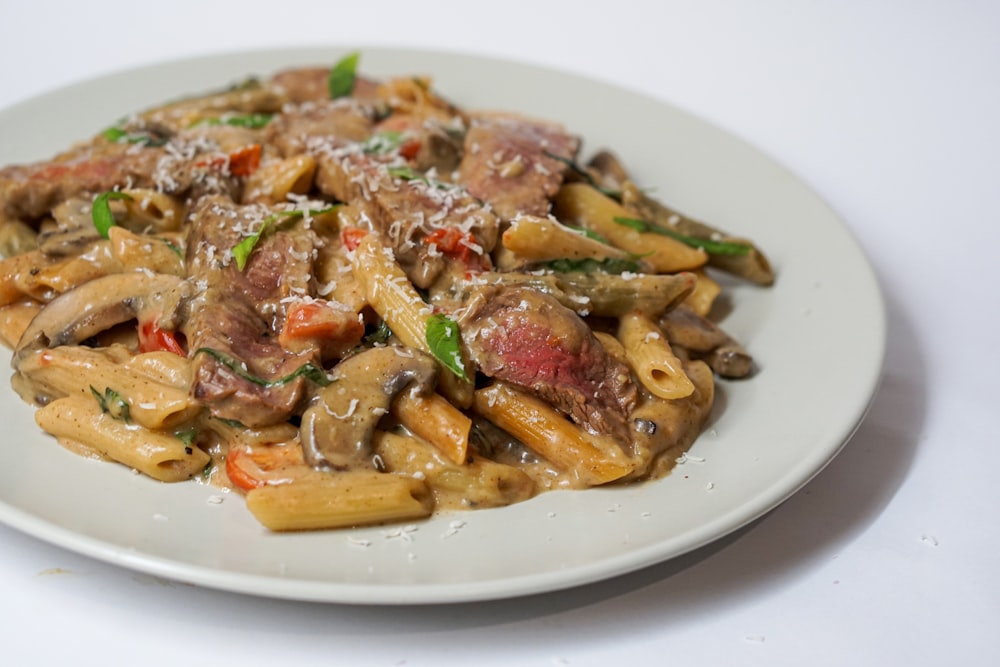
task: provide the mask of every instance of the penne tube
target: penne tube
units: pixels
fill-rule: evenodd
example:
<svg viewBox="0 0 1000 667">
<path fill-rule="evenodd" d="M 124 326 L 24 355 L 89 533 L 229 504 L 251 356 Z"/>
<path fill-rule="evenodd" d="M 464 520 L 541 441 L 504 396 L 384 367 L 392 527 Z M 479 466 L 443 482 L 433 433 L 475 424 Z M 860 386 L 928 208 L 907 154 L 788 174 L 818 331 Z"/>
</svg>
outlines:
<svg viewBox="0 0 1000 667">
<path fill-rule="evenodd" d="M 156 233 L 179 230 L 182 224 L 186 213 L 186 207 L 182 201 L 165 193 L 152 189 L 123 189 L 122 191 L 128 198 L 122 200 L 127 216 L 119 224 L 131 229 L 146 232 L 152 231 Z"/>
<path fill-rule="evenodd" d="M 698 314 L 704 317 L 709 314 L 716 299 L 721 292 L 721 285 L 710 277 L 702 269 L 692 272 L 695 277 L 694 287 L 690 294 L 684 299 L 683 304 Z"/>
<path fill-rule="evenodd" d="M 164 239 L 137 234 L 121 226 L 115 225 L 108 230 L 111 256 L 121 264 L 123 271 L 148 270 L 153 272 L 181 276 L 185 274 L 179 247 Z"/>
<path fill-rule="evenodd" d="M 707 261 L 709 265 L 763 286 L 771 286 L 776 276 L 765 254 L 750 240 L 732 236 L 703 222 L 682 215 L 643 193 L 634 183 L 627 181 L 623 184 L 622 195 L 623 206 L 634 213 L 625 215 L 636 215 L 677 231 L 679 233 L 693 238 L 734 247 L 742 247 L 739 252 L 709 252 Z"/>
<path fill-rule="evenodd" d="M 375 450 L 389 471 L 425 479 L 434 495 L 437 507 L 466 509 L 504 506 L 524 500 L 534 495 L 535 487 L 533 480 L 523 470 L 471 454 L 468 461 L 458 465 L 444 456 L 440 450 L 420 438 L 380 431 L 376 433 L 373 442 Z"/>
<path fill-rule="evenodd" d="M 433 445 L 452 462 L 458 465 L 466 464 L 468 457 L 469 434 L 472 424 L 470 419 L 443 397 L 438 394 L 423 395 L 412 391 L 404 391 L 397 396 L 391 407 L 392 414 L 409 430 Z"/>
<path fill-rule="evenodd" d="M 19 285 L 23 293 L 45 301 L 51 300 L 55 295 L 64 293 L 89 281 L 114 273 L 120 273 L 123 268 L 111 252 L 110 244 L 106 241 L 94 242 L 84 254 L 65 258 L 19 276 Z"/>
<path fill-rule="evenodd" d="M 610 243 L 617 247 L 640 256 L 657 273 L 673 273 L 692 270 L 703 266 L 708 260 L 708 254 L 670 237 L 648 232 L 641 232 L 629 226 L 616 222 L 614 218 L 633 218 L 634 214 L 590 185 L 583 183 L 568 183 L 561 188 L 555 199 L 553 213 L 561 220 L 590 230 L 608 239 Z"/>
<path fill-rule="evenodd" d="M 36 392 L 54 398 L 72 395 L 82 397 L 97 405 L 98 401 L 92 393 L 96 391 L 100 396 L 110 390 L 128 405 L 129 420 L 148 429 L 168 429 L 191 419 L 201 411 L 201 406 L 190 396 L 186 385 L 174 386 L 160 382 L 127 363 L 132 355 L 123 347 L 91 348 L 72 346 L 61 346 L 55 348 L 36 351 L 23 359 L 19 367 L 19 374 L 30 379 Z"/>
<path fill-rule="evenodd" d="M 35 250 L 0 260 L 0 306 L 6 306 L 26 296 L 35 297 L 37 292 L 30 281 L 31 276 L 57 261 L 39 250 Z M 42 295 L 38 300 L 50 300 L 53 295 L 50 289 L 47 294 Z"/>
<path fill-rule="evenodd" d="M 245 203 L 256 202 L 273 204 L 287 201 L 289 194 L 298 195 L 305 195 L 312 185 L 317 166 L 315 158 L 308 154 L 302 154 L 291 157 L 264 162 L 247 180 L 243 199 Z"/>
<path fill-rule="evenodd" d="M 246 506 L 259 522 L 272 531 L 291 531 L 325 529 L 366 525 L 423 518 L 430 515 L 433 509 L 433 498 L 426 484 L 422 481 L 409 476 L 386 473 L 358 472 L 334 473 L 319 481 L 298 481 L 287 484 L 264 485 L 246 492 Z"/>
<path fill-rule="evenodd" d="M 570 472 L 585 485 L 599 485 L 619 479 L 632 472 L 634 464 L 614 441 L 604 437 L 589 434 L 570 422 L 546 403 L 526 394 L 503 382 L 497 382 L 489 387 L 475 391 L 474 409 L 494 424 L 519 439 L 522 443 L 562 469 Z"/>
<path fill-rule="evenodd" d="M 714 399 L 714 382 L 712 370 L 703 361 L 689 361 L 684 363 L 684 372 L 691 380 L 695 390 L 688 396 L 677 400 L 666 400 L 650 395 L 641 399 L 632 413 L 632 419 L 654 424 L 658 436 L 654 439 L 640 439 L 636 442 L 638 458 L 648 464 L 643 468 L 637 468 L 632 478 L 651 477 L 660 477 L 671 469 L 679 456 L 690 447 L 701 431 L 710 414 Z"/>
<path fill-rule="evenodd" d="M 630 313 L 620 318 L 617 336 L 625 351 L 630 365 L 639 381 L 653 394 L 664 399 L 677 399 L 686 397 L 694 391 L 694 387 L 684 371 L 682 363 L 673 352 L 666 336 L 655 322 L 645 315 L 638 313 Z"/>
<path fill-rule="evenodd" d="M 351 258 L 353 273 L 362 286 L 370 306 L 386 323 L 393 333 L 405 345 L 433 355 L 426 338 L 428 321 L 434 311 L 425 303 L 394 258 L 391 251 L 380 243 L 375 233 L 368 233 L 360 241 Z M 442 365 L 442 370 L 439 380 L 439 391 L 459 407 L 466 407 L 472 403 L 472 384 L 456 376 Z M 466 354 L 460 361 L 464 368 L 472 368 Z"/>
<path fill-rule="evenodd" d="M 201 473 L 210 460 L 209 455 L 197 447 L 189 445 L 173 434 L 148 430 L 105 413 L 93 398 L 75 394 L 50 402 L 35 413 L 36 422 L 43 430 L 60 439 L 76 440 L 110 458 L 160 481 L 175 482 L 189 479 Z"/>
<path fill-rule="evenodd" d="M 620 249 L 589 237 L 554 220 L 530 215 L 525 215 L 514 219 L 502 236 L 503 246 L 520 257 L 531 262 L 541 262 L 559 259 L 581 259 L 585 258 L 598 259 L 632 259 L 632 255 Z"/>
<path fill-rule="evenodd" d="M 15 347 L 32 320 L 40 310 L 42 306 L 39 302 L 28 298 L 24 298 L 7 305 L 0 307 L 0 342 L 12 349 Z"/>
</svg>

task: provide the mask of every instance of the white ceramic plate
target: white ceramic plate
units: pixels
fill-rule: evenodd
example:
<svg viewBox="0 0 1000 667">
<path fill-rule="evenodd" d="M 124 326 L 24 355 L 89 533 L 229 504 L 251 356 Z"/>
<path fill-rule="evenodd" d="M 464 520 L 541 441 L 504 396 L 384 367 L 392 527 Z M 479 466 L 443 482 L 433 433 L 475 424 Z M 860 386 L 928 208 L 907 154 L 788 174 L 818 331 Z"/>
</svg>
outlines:
<svg viewBox="0 0 1000 667">
<path fill-rule="evenodd" d="M 885 318 L 879 288 L 863 253 L 832 211 L 788 172 L 746 144 L 672 107 L 614 86 L 531 66 L 474 57 L 398 50 L 364 49 L 361 69 L 372 75 L 427 73 L 446 96 L 467 107 L 509 108 L 561 121 L 585 138 L 585 152 L 610 146 L 624 159 L 641 185 L 655 187 L 657 197 L 690 214 L 756 240 L 768 253 L 778 273 L 777 285 L 769 290 L 736 283 L 731 290 L 733 307 L 723 326 L 748 346 L 762 370 L 752 380 L 721 383 L 712 425 L 691 450 L 692 458 L 663 480 L 631 487 L 549 493 L 513 507 L 440 516 L 411 526 L 302 534 L 268 534 L 247 512 L 240 497 L 229 494 L 220 505 L 209 501 L 220 492 L 196 483 L 165 486 L 118 466 L 86 460 L 64 450 L 36 429 L 31 410 L 10 391 L 0 401 L 4 466 L 0 466 L 0 520 L 32 535 L 86 555 L 159 576 L 227 590 L 292 599 L 379 604 L 414 604 L 492 599 L 554 590 L 607 578 L 675 557 L 719 538 L 767 512 L 796 491 L 832 459 L 856 429 L 878 384 L 885 345 Z M 266 75 L 286 65 L 331 63 L 344 53 L 333 49 L 234 54 L 165 64 L 93 80 L 48 94 L 0 112 L 0 164 L 39 160 L 113 123 L 120 116 L 185 94 L 218 88 L 250 74 Z"/>
</svg>

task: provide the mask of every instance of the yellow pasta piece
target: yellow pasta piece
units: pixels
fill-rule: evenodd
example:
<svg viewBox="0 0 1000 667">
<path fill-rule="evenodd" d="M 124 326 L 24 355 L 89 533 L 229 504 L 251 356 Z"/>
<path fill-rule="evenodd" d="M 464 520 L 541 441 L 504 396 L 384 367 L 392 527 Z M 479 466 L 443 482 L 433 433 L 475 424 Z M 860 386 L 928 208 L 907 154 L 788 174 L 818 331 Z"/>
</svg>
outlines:
<svg viewBox="0 0 1000 667">
<path fill-rule="evenodd" d="M 362 238 L 352 256 L 353 273 L 362 286 L 370 306 L 386 323 L 398 339 L 405 345 L 432 354 L 426 339 L 427 323 L 433 311 L 422 299 L 392 255 L 389 249 L 382 245 L 375 234 L 369 233 Z M 443 366 L 439 382 L 439 391 L 458 407 L 466 407 L 472 403 L 473 384 L 459 378 Z M 471 368 L 467 356 L 463 353 L 462 363 L 465 368 Z"/>
<path fill-rule="evenodd" d="M 96 404 L 92 391 L 102 394 L 107 390 L 113 391 L 127 403 L 131 421 L 149 429 L 168 429 L 191 419 L 201 411 L 201 407 L 189 395 L 186 384 L 178 386 L 161 383 L 140 371 L 142 364 L 128 364 L 132 354 L 118 345 L 105 348 L 91 348 L 72 346 L 63 346 L 35 352 L 21 360 L 18 373 L 29 378 L 37 390 L 55 397 L 74 395 L 83 397 Z M 157 356 L 171 353 L 150 353 Z"/>
<path fill-rule="evenodd" d="M 168 232 L 178 230 L 182 225 L 186 211 L 183 201 L 153 189 L 142 189 L 134 188 L 121 190 L 129 198 L 121 200 L 126 212 L 126 218 L 120 224 L 124 225 L 131 229 L 142 231 Z"/>
<path fill-rule="evenodd" d="M 411 391 L 404 391 L 393 401 L 391 412 L 406 428 L 438 448 L 449 460 L 460 465 L 466 463 L 468 456 L 469 435 L 472 424 L 470 419 L 439 394 L 422 395 Z"/>
<path fill-rule="evenodd" d="M 425 479 L 433 492 L 438 508 L 479 508 L 504 506 L 527 499 L 535 494 L 535 484 L 523 470 L 471 454 L 469 460 L 459 465 L 449 460 L 435 447 L 419 438 L 387 432 L 376 432 L 373 442 L 375 450 L 390 472 L 397 472 Z"/>
<path fill-rule="evenodd" d="M 114 273 L 120 273 L 122 269 L 121 265 L 111 252 L 110 244 L 106 241 L 95 242 L 84 254 L 73 257 L 64 258 L 34 271 L 19 276 L 20 287 L 24 293 L 40 300 L 51 300 L 55 294 L 60 294 L 94 279 Z"/>
<path fill-rule="evenodd" d="M 209 455 L 199 448 L 185 444 L 181 439 L 170 433 L 151 431 L 103 412 L 95 398 L 72 395 L 52 401 L 36 412 L 35 419 L 40 428 L 58 438 L 78 441 L 110 458 L 158 480 L 166 482 L 175 482 L 189 479 L 200 473 L 210 461 Z"/>
<path fill-rule="evenodd" d="M 135 233 L 121 226 L 113 226 L 108 231 L 111 255 L 119 262 L 124 271 L 132 271 L 146 269 L 152 272 L 183 276 L 184 272 L 183 262 L 176 246 L 172 246 L 167 240 Z"/>
<path fill-rule="evenodd" d="M 695 269 L 704 265 L 709 257 L 706 253 L 669 237 L 647 232 L 640 232 L 628 226 L 615 222 L 615 218 L 634 218 L 634 215 L 615 201 L 589 185 L 582 183 L 570 183 L 563 186 L 555 198 L 553 212 L 557 218 L 600 234 L 617 247 L 640 256 L 657 273 L 673 273 Z"/>
<path fill-rule="evenodd" d="M 696 313 L 704 317 L 708 316 L 716 299 L 721 292 L 721 285 L 706 274 L 705 270 L 698 270 L 693 272 L 696 277 L 695 286 L 691 293 L 684 299 L 683 303 Z"/>
<path fill-rule="evenodd" d="M 675 399 L 687 397 L 694 391 L 694 386 L 683 370 L 682 363 L 673 352 L 665 335 L 657 325 L 646 315 L 634 312 L 619 318 L 618 338 L 624 348 L 631 367 L 642 384 L 653 394 L 665 399 Z"/>
<path fill-rule="evenodd" d="M 22 299 L 1 307 L 0 308 L 0 342 L 11 348 L 15 347 L 31 321 L 41 308 L 41 303 L 31 299 Z"/>
<path fill-rule="evenodd" d="M 366 525 L 423 518 L 430 515 L 433 509 L 433 496 L 425 483 L 412 477 L 387 473 L 350 471 L 330 474 L 323 480 L 296 481 L 288 484 L 265 485 L 248 491 L 246 495 L 246 507 L 264 526 L 273 531 L 313 530 Z"/>
<path fill-rule="evenodd" d="M 314 158 L 306 153 L 288 158 L 271 160 L 264 163 L 246 179 L 244 202 L 280 203 L 287 200 L 289 194 L 303 195 L 308 192 L 313 183 L 317 166 Z"/>
<path fill-rule="evenodd" d="M 0 306 L 5 306 L 26 296 L 35 297 L 30 280 L 32 275 L 57 261 L 39 251 L 35 250 L 0 260 Z M 50 290 L 41 300 L 47 300 L 53 297 Z"/>
<path fill-rule="evenodd" d="M 551 219 L 525 215 L 514 219 L 509 227 L 502 235 L 503 246 L 525 260 L 539 262 L 565 258 L 574 259 L 588 258 L 597 259 L 613 258 L 618 259 L 627 259 L 632 257 L 629 253 L 597 240 L 590 238 Z"/>
<path fill-rule="evenodd" d="M 546 403 L 522 392 L 503 382 L 497 382 L 489 387 L 475 391 L 474 407 L 479 413 L 563 470 L 571 472 L 577 480 L 587 485 L 599 485 L 619 479 L 631 473 L 635 465 L 612 439 L 587 433 L 570 422 Z"/>
</svg>

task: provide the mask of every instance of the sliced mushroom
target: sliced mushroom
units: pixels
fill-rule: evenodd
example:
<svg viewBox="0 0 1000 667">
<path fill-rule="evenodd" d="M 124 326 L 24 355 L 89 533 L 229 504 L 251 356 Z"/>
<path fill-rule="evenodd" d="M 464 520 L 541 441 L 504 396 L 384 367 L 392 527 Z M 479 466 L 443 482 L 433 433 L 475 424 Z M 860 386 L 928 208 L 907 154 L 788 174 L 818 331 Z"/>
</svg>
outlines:
<svg viewBox="0 0 1000 667">
<path fill-rule="evenodd" d="M 21 360 L 34 351 L 45 348 L 78 343 L 123 322 L 139 317 L 141 313 L 160 313 L 164 315 L 175 313 L 182 298 L 186 297 L 188 284 L 181 278 L 173 275 L 144 272 L 132 272 L 104 276 L 85 283 L 61 295 L 46 305 L 32 321 L 18 343 L 13 356 L 13 365 L 16 370 Z"/>
<path fill-rule="evenodd" d="M 740 343 L 710 320 L 696 313 L 689 308 L 681 306 L 665 313 L 659 322 L 670 343 L 688 350 L 693 357 L 703 359 L 720 376 L 728 378 L 742 378 L 750 374 L 753 369 L 753 359 Z"/>
<path fill-rule="evenodd" d="M 300 432 L 306 461 L 319 468 L 336 469 L 359 466 L 374 468 L 371 458 L 372 447 L 371 442 L 377 423 L 388 411 L 394 397 L 409 386 L 413 385 L 412 391 L 425 392 L 432 390 L 437 378 L 438 365 L 430 355 L 389 346 L 369 349 L 345 360 L 334 369 L 335 381 L 320 391 L 302 416 Z"/>
</svg>

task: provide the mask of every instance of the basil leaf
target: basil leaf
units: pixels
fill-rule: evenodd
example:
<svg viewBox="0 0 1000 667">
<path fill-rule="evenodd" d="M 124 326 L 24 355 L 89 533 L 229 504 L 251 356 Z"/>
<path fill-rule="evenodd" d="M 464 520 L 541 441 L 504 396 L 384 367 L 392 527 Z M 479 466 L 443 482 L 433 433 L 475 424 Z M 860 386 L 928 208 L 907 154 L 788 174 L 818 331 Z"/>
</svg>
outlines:
<svg viewBox="0 0 1000 667">
<path fill-rule="evenodd" d="M 399 131 L 389 130 L 374 134 L 362 144 L 363 151 L 367 154 L 384 154 L 389 153 L 397 149 L 401 146 L 403 138 L 403 133 Z"/>
<path fill-rule="evenodd" d="M 611 274 L 634 273 L 642 273 L 642 267 L 639 262 L 630 259 L 612 258 L 596 259 L 598 258 L 589 258 L 572 259 L 568 258 L 549 261 L 543 265 L 547 268 L 558 273 L 583 272 L 587 273 L 600 272 Z"/>
<path fill-rule="evenodd" d="M 321 386 L 327 386 L 333 382 L 324 369 L 310 362 L 307 362 L 288 375 L 274 380 L 269 380 L 262 378 L 247 371 L 242 363 L 232 357 L 212 348 L 202 347 L 195 350 L 195 355 L 202 353 L 206 354 L 227 368 L 238 376 L 254 384 L 267 388 L 284 385 L 301 376 Z"/>
<path fill-rule="evenodd" d="M 459 378 L 468 381 L 469 377 L 466 373 L 461 353 L 459 330 L 458 324 L 446 315 L 440 314 L 434 314 L 427 320 L 426 331 L 426 341 L 432 354 L 447 368 Z"/>
<path fill-rule="evenodd" d="M 407 181 L 421 181 L 430 185 L 430 181 L 411 167 L 403 165 L 405 166 L 391 166 L 387 168 L 387 171 L 390 176 Z"/>
<path fill-rule="evenodd" d="M 117 392 L 110 388 L 106 387 L 104 391 L 103 395 L 92 385 L 89 386 L 90 390 L 92 394 L 96 399 L 101 409 L 102 413 L 108 414 L 111 418 L 129 423 L 130 419 L 130 411 L 128 402 Z"/>
<path fill-rule="evenodd" d="M 109 236 L 109 229 L 117 224 L 110 208 L 109 200 L 132 200 L 131 196 L 125 193 L 117 191 L 109 191 L 100 194 L 95 199 L 92 206 L 91 217 L 96 230 L 106 240 Z"/>
<path fill-rule="evenodd" d="M 328 80 L 328 89 L 330 98 L 335 99 L 350 95 L 353 90 L 356 78 L 356 73 L 358 62 L 361 55 L 357 52 L 352 52 L 339 61 L 331 68 Z"/>
<path fill-rule="evenodd" d="M 610 241 L 598 233 L 586 228 L 563 224 L 565 226 L 581 234 L 586 238 L 600 242 L 607 245 L 610 245 Z"/>
<path fill-rule="evenodd" d="M 683 234 L 663 227 L 647 221 L 639 219 L 615 216 L 613 221 L 642 233 L 652 233 L 668 237 L 681 242 L 691 247 L 698 248 L 709 254 L 724 255 L 745 255 L 751 252 L 752 247 L 747 244 L 737 242 L 715 241 L 708 239 L 703 239 Z"/>
<path fill-rule="evenodd" d="M 333 211 L 341 205 L 337 204 L 326 208 L 304 210 L 298 209 L 279 212 L 271 215 L 264 219 L 256 232 L 244 238 L 230 250 L 240 271 L 244 269 L 249 258 L 255 248 L 268 228 L 279 221 L 284 222 L 301 218 L 307 213 L 311 215 L 319 215 Z"/>
<path fill-rule="evenodd" d="M 273 114 L 267 113 L 250 113 L 206 119 L 194 125 L 204 124 L 211 125 L 223 125 L 253 129 L 259 129 L 264 127 L 273 119 Z"/>
<path fill-rule="evenodd" d="M 387 323 L 383 319 L 374 331 L 364 337 L 364 342 L 370 345 L 382 344 L 386 344 L 393 334 Z"/>
<path fill-rule="evenodd" d="M 113 126 L 101 132 L 101 136 L 113 143 L 125 142 L 132 144 L 139 144 L 145 146 L 157 147 L 166 144 L 166 139 L 154 136 L 152 133 L 144 131 L 130 133 L 117 126 Z"/>
</svg>

